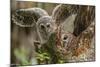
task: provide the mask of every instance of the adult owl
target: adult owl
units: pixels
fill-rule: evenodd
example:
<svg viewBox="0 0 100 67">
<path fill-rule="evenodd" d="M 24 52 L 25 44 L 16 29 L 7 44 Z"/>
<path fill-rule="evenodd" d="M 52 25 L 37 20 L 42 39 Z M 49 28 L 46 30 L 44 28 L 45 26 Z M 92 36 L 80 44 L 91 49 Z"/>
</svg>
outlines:
<svg viewBox="0 0 100 67">
<path fill-rule="evenodd" d="M 93 47 L 95 47 L 94 43 L 95 45 L 94 40 L 95 42 L 94 38 L 95 40 L 94 34 L 95 36 L 95 21 L 92 22 L 91 20 L 92 23 L 82 32 L 81 33 L 80 35 L 76 37 L 76 36 L 71 33 L 65 32 L 64 31 L 61 35 L 61 45 L 64 45 L 62 46 L 61 47 L 60 51 L 62 52 L 60 52 L 63 56 L 64 57 L 67 59 L 67 62 L 72 62 L 87 61 L 94 61 L 95 59 L 95 48 Z"/>
</svg>

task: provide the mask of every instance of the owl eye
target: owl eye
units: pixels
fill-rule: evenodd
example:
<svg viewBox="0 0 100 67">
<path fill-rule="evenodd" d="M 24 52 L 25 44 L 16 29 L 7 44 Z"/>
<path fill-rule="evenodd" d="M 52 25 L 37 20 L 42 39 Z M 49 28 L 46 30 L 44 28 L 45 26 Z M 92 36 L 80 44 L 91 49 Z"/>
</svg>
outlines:
<svg viewBox="0 0 100 67">
<path fill-rule="evenodd" d="M 50 26 L 50 24 L 45 25 L 47 26 L 48 29 Z"/>
<path fill-rule="evenodd" d="M 42 24 L 40 25 L 41 29 L 44 29 L 46 27 Z"/>
<path fill-rule="evenodd" d="M 63 40 L 66 40 L 68 37 L 69 36 L 64 36 Z"/>
</svg>

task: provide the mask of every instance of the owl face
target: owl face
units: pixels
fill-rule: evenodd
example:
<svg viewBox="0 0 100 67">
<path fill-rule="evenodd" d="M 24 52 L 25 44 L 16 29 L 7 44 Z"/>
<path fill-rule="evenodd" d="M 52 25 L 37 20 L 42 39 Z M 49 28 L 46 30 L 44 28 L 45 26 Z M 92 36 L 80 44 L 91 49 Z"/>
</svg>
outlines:
<svg viewBox="0 0 100 67">
<path fill-rule="evenodd" d="M 50 34 L 54 32 L 56 26 L 54 24 L 54 19 L 53 21 L 52 17 L 48 16 L 45 16 L 41 18 L 37 21 L 37 25 L 38 29 L 37 27 L 39 33 L 41 37 L 40 39 L 41 39 L 43 43 L 47 41 L 49 38 Z"/>
<path fill-rule="evenodd" d="M 67 49 L 70 47 L 72 47 L 74 45 L 73 41 L 74 43 L 75 37 L 73 34 L 69 33 L 62 33 L 61 37 L 61 41 L 64 48 Z"/>
</svg>

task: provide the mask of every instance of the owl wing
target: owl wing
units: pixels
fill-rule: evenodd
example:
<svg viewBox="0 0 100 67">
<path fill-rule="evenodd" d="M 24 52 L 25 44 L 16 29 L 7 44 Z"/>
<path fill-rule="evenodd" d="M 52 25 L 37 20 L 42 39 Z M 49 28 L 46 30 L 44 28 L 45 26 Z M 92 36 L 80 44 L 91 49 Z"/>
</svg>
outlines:
<svg viewBox="0 0 100 67">
<path fill-rule="evenodd" d="M 76 36 L 77 36 L 88 27 L 91 23 L 91 21 L 93 21 L 95 17 L 95 6 L 80 6 L 79 9 L 77 16 L 77 17 L 74 22 L 74 30 L 73 34 Z"/>
<path fill-rule="evenodd" d="M 61 4 L 57 6 L 56 6 L 52 13 L 52 16 L 55 21 L 55 24 L 57 24 L 57 26 L 62 26 L 62 27 L 64 30 L 65 31 L 69 32 L 67 31 L 72 32 L 73 32 L 73 24 L 75 23 L 73 23 L 77 14 L 78 10 L 77 11 L 78 7 L 77 5 L 71 5 Z"/>
<path fill-rule="evenodd" d="M 87 29 L 82 32 L 78 37 L 81 38 L 86 37 L 93 38 L 93 37 L 95 34 L 95 21 L 90 22 L 92 23 L 87 27 Z"/>
<path fill-rule="evenodd" d="M 11 18 L 12 18 L 13 23 L 14 23 L 19 26 L 22 27 L 33 27 L 36 23 L 39 18 L 43 16 L 48 16 L 48 13 L 44 10 L 40 8 L 29 8 L 27 9 L 19 9 L 14 12 L 16 13 L 13 13 Z"/>
<path fill-rule="evenodd" d="M 91 59 L 88 57 L 91 57 L 92 56 L 93 59 L 94 56 L 91 55 L 95 55 L 94 54 L 94 50 L 95 36 L 94 38 L 95 34 L 95 7 L 93 6 L 80 6 L 78 14 L 76 17 L 75 21 L 74 22 L 74 30 L 73 34 L 77 37 L 77 48 L 76 52 L 75 52 L 77 56 L 84 55 L 86 56 L 85 59 L 87 58 Z"/>
<path fill-rule="evenodd" d="M 78 42 L 77 40 L 77 47 L 76 52 L 75 52 L 77 56 L 84 54 L 86 57 L 84 58 L 88 58 L 91 57 L 92 56 L 93 59 L 94 55 L 93 57 L 92 54 L 93 56 L 95 51 L 93 50 L 95 49 L 94 46 L 95 41 L 94 43 L 95 39 L 95 36 L 94 38 L 95 34 L 95 21 L 94 21 L 92 22 L 91 23 L 86 30 L 83 31 L 77 38 Z M 90 58 L 90 59 L 91 59 L 91 58 Z"/>
</svg>

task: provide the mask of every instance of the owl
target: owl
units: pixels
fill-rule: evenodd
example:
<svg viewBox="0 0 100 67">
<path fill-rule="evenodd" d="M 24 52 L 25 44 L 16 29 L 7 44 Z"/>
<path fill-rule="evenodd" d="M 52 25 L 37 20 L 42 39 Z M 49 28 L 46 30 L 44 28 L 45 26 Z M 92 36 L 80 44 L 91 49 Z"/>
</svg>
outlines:
<svg viewBox="0 0 100 67">
<path fill-rule="evenodd" d="M 88 28 L 85 29 L 87 30 L 85 30 L 78 36 L 77 37 L 71 33 L 67 32 L 62 32 L 60 36 L 61 37 L 60 44 L 61 42 L 60 46 L 57 47 L 59 53 L 59 55 L 60 53 L 64 60 L 65 59 L 67 60 L 64 62 L 72 62 L 87 61 L 94 61 L 95 54 L 94 51 L 95 53 L 94 48 L 95 50 L 94 45 L 92 42 L 93 41 L 94 42 L 93 38 L 94 40 L 95 31 L 95 22 L 94 21 L 92 22 L 91 23 Z"/>
</svg>

